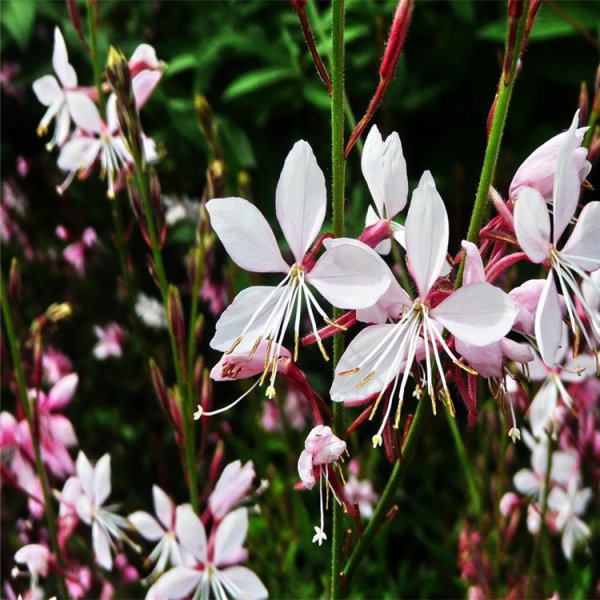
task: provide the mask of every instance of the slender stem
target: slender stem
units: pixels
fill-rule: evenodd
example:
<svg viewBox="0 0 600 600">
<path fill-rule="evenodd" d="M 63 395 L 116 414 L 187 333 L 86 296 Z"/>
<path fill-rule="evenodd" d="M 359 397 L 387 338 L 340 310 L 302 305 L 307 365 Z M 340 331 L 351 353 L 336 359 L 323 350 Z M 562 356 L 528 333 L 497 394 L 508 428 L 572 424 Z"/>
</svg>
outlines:
<svg viewBox="0 0 600 600">
<path fill-rule="evenodd" d="M 527 586 L 524 598 L 531 598 L 534 588 L 537 568 L 539 557 L 543 547 L 544 543 L 546 527 L 546 516 L 548 505 L 548 500 L 552 462 L 553 451 L 554 449 L 551 435 L 547 432 L 548 440 L 548 449 L 545 474 L 541 500 L 540 529 L 535 539 L 527 580 Z"/>
<path fill-rule="evenodd" d="M 188 409 L 187 399 L 188 395 L 177 342 L 169 321 L 168 331 L 179 396 L 182 405 L 183 439 L 186 473 L 192 507 L 198 512 L 198 499 L 197 476 L 195 450 L 193 439 L 192 411 Z M 138 149 L 132 147 L 131 149 L 134 160 L 134 167 L 137 184 L 140 192 L 147 229 L 151 243 L 155 269 L 164 308 L 168 315 L 168 290 L 169 286 L 164 267 L 154 215 L 150 200 L 149 176 L 146 164 Z M 188 373 L 189 378 L 193 375 Z"/>
<path fill-rule="evenodd" d="M 3 275 L 0 271 L 0 293 L 2 312 L 14 368 L 19 400 L 28 424 L 32 445 L 36 471 L 41 483 L 44 505 L 44 509 L 52 550 L 60 567 L 64 568 L 65 564 L 57 537 L 56 520 L 48 478 L 42 461 L 37 430 L 34 423 L 19 348 L 14 329 L 11 309 L 5 286 Z M 62 597 L 68 597 L 64 581 L 58 574 L 57 579 Z"/>
<path fill-rule="evenodd" d="M 600 102 L 596 102 L 592 107 L 590 113 L 588 121 L 588 126 L 589 128 L 584 137 L 583 146 L 589 149 L 594 133 L 597 124 L 600 118 Z"/>
<path fill-rule="evenodd" d="M 333 234 L 337 237 L 344 236 L 344 198 L 345 176 L 344 139 L 344 36 L 345 14 L 344 0 L 332 0 L 332 49 L 331 60 L 332 84 L 331 107 L 332 167 Z M 341 553 L 343 541 L 343 508 L 337 503 L 333 503 L 333 523 L 330 598 L 340 598 Z M 344 403 L 334 403 L 334 433 L 341 434 L 344 430 Z M 333 341 L 333 368 L 339 362 L 344 349 L 344 335 L 336 335 Z M 342 311 L 335 309 L 333 315 L 335 320 L 341 316 Z"/>
<path fill-rule="evenodd" d="M 97 21 L 95 11 L 99 10 L 98 3 L 87 2 L 87 12 L 88 24 L 90 32 L 90 48 L 91 52 L 90 56 L 93 70 L 94 80 L 98 95 L 98 104 L 101 116 L 105 118 L 105 108 L 103 100 L 102 79 L 101 80 L 102 70 L 98 62 L 97 47 Z"/>
<path fill-rule="evenodd" d="M 490 131 L 475 201 L 467 236 L 468 241 L 477 243 L 487 203 L 490 186 L 492 185 L 507 115 L 516 77 L 518 61 L 521 55 L 519 51 L 514 51 L 509 73 L 502 72 L 498 86 L 497 97 Z M 527 1 L 519 21 L 514 45 L 514 49 L 521 49 L 528 9 Z M 465 256 L 463 256 L 457 277 L 455 287 L 459 287 L 462 281 L 465 262 Z"/>
<path fill-rule="evenodd" d="M 397 461 L 377 506 L 362 537 L 353 550 L 344 568 L 343 573 L 347 581 L 350 581 L 374 539 L 393 504 L 394 496 L 398 486 L 406 472 L 417 443 L 424 429 L 425 417 L 430 411 L 428 403 L 424 401 L 419 401 L 411 426 L 402 447 L 402 460 Z"/>
<path fill-rule="evenodd" d="M 471 465 L 468 458 L 455 418 L 451 414 L 449 408 L 444 410 L 451 432 L 458 458 L 465 475 L 471 504 L 478 517 L 481 513 L 481 502 L 480 495 Z"/>
</svg>

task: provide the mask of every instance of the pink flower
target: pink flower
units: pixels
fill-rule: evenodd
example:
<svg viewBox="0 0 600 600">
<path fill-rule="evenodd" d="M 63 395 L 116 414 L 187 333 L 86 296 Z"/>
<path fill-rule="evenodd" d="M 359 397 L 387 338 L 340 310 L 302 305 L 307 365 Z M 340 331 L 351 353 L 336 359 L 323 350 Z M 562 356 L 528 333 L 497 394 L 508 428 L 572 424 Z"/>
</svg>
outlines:
<svg viewBox="0 0 600 600">
<path fill-rule="evenodd" d="M 162 77 L 165 69 L 165 64 L 157 59 L 156 53 L 153 47 L 148 44 L 140 44 L 135 50 L 128 62 L 128 65 L 131 72 L 132 82 L 132 87 L 136 102 L 136 106 L 139 110 L 149 98 Z"/>
<path fill-rule="evenodd" d="M 33 589 L 37 587 L 38 580 L 40 576 L 45 577 L 48 575 L 50 565 L 52 558 L 50 551 L 45 546 L 38 544 L 28 544 L 19 549 L 14 556 L 15 563 L 26 564 L 31 577 L 30 587 Z"/>
<path fill-rule="evenodd" d="M 122 347 L 124 340 L 124 332 L 118 324 L 113 322 L 103 328 L 99 326 L 94 326 L 94 332 L 98 340 L 92 351 L 94 356 L 99 360 L 103 360 L 109 357 L 120 357 L 122 354 Z"/>
<path fill-rule="evenodd" d="M 428 297 L 444 263 L 448 245 L 449 227 L 446 210 L 430 173 L 426 171 L 413 195 L 406 221 L 405 235 L 408 261 L 418 290 L 418 297 L 413 301 L 394 279 L 379 303 L 381 324 L 371 326 L 361 331 L 348 347 L 337 366 L 330 394 L 333 401 L 366 401 L 376 395 L 379 403 L 389 384 L 394 382 L 381 426 L 373 438 L 374 447 L 382 444 L 382 434 L 391 412 L 392 400 L 400 383 L 395 422 L 398 426 L 406 386 L 415 360 L 426 359 L 418 389 L 426 387 L 435 412 L 433 370 L 435 365 L 442 383 L 442 400 L 448 403 L 449 393 L 438 349 L 439 345 L 455 364 L 458 360 L 442 336 L 444 326 L 459 340 L 477 346 L 486 346 L 501 339 L 511 328 L 518 311 L 514 302 L 501 290 L 487 283 L 475 283 L 463 287 L 449 295 L 433 308 Z M 393 324 L 384 324 L 386 317 L 398 321 Z"/>
<path fill-rule="evenodd" d="M 85 263 L 87 251 L 97 243 L 97 237 L 94 229 L 90 227 L 85 229 L 80 240 L 78 240 L 70 244 L 64 249 L 62 253 L 65 260 L 72 265 L 79 277 L 83 277 L 85 274 Z M 57 235 L 59 235 L 59 228 L 57 228 Z"/>
<path fill-rule="evenodd" d="M 268 592 L 258 577 L 249 569 L 236 565 L 247 557 L 247 552 L 243 547 L 248 529 L 248 518 L 247 509 L 241 508 L 227 515 L 212 532 L 208 540 L 203 523 L 193 511 L 190 505 L 182 505 L 177 508 L 177 534 L 182 547 L 193 557 L 188 566 L 175 567 L 160 577 L 148 591 L 147 600 L 160 599 L 178 600 L 192 594 L 194 598 L 208 597 L 210 592 L 216 598 L 232 597 L 247 600 L 259 600 L 268 598 Z"/>
<path fill-rule="evenodd" d="M 248 492 L 255 477 L 254 467 L 252 461 L 248 461 L 243 467 L 240 460 L 236 460 L 225 467 L 208 500 L 208 504 L 215 520 L 220 521 Z"/>
<path fill-rule="evenodd" d="M 250 271 L 284 273 L 285 277 L 276 287 L 256 286 L 242 291 L 219 319 L 210 347 L 229 353 L 237 347 L 251 356 L 261 340 L 268 340 L 269 348 L 265 371 L 272 370 L 266 396 L 274 396 L 274 382 L 284 337 L 289 323 L 294 315 L 295 356 L 298 350 L 301 309 L 304 302 L 321 351 L 327 357 L 317 330 L 313 309 L 327 321 L 327 317 L 307 284 L 311 284 L 333 305 L 343 308 L 364 308 L 373 304 L 389 285 L 388 270 L 377 254 L 363 244 L 354 240 L 338 239 L 326 245 L 327 250 L 315 263 L 307 252 L 322 226 L 326 209 L 326 195 L 325 180 L 308 142 L 298 141 L 286 159 L 276 191 L 276 207 L 277 217 L 295 260 L 291 266 L 283 259 L 270 226 L 255 206 L 241 198 L 221 198 L 210 200 L 206 206 L 213 228 L 236 265 Z"/>
<path fill-rule="evenodd" d="M 349 501 L 354 504 L 358 504 L 361 516 L 365 518 L 370 518 L 373 513 L 373 505 L 378 501 L 379 497 L 374 491 L 372 482 L 368 480 L 358 480 L 359 468 L 357 459 L 351 459 L 348 467 L 350 475 L 344 489 Z"/>
<path fill-rule="evenodd" d="M 514 226 L 519 244 L 532 262 L 537 263 L 549 262 L 551 267 L 537 309 L 535 321 L 535 333 L 541 356 L 548 366 L 553 366 L 562 334 L 562 319 L 561 306 L 555 282 L 557 278 L 565 301 L 572 331 L 577 336 L 580 332 L 591 349 L 596 348 L 591 336 L 600 341 L 600 319 L 581 292 L 577 279 L 581 278 L 594 288 L 599 286 L 587 274 L 600 268 L 600 202 L 594 201 L 584 206 L 568 239 L 559 251 L 558 244 L 576 211 L 580 190 L 580 181 L 577 163 L 572 155 L 578 144 L 576 133 L 578 118 L 577 112 L 570 127 L 564 137 L 558 156 L 553 186 L 553 210 L 552 227 L 549 211 L 544 198 L 536 188 L 524 187 L 520 189 L 514 209 Z M 578 313 L 572 295 L 576 297 L 592 325 L 590 334 Z"/>
<path fill-rule="evenodd" d="M 73 368 L 71 360 L 66 355 L 51 347 L 48 347 L 43 354 L 42 359 L 42 364 L 44 375 L 46 382 L 52 385 L 56 383 L 65 376 L 73 372 Z"/>
</svg>

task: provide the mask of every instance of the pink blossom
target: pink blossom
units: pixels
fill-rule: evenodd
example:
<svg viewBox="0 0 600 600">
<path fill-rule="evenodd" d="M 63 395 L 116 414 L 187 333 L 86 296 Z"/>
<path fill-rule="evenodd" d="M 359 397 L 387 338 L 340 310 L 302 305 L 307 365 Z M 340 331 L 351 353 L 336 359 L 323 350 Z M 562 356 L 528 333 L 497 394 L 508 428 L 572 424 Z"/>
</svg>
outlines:
<svg viewBox="0 0 600 600">
<path fill-rule="evenodd" d="M 14 556 L 15 563 L 26 564 L 29 571 L 36 582 L 39 576 L 46 577 L 49 571 L 49 565 L 51 558 L 51 554 L 47 547 L 37 544 L 28 544 L 17 551 Z"/>
<path fill-rule="evenodd" d="M 373 513 L 373 505 L 378 501 L 379 497 L 374 491 L 372 482 L 369 480 L 358 480 L 359 467 L 357 459 L 351 459 L 348 466 L 350 475 L 344 489 L 349 501 L 354 504 L 358 504 L 361 516 L 364 518 L 370 518 Z"/>
<path fill-rule="evenodd" d="M 208 504 L 215 520 L 220 521 L 248 493 L 255 477 L 253 462 L 249 460 L 243 467 L 240 460 L 236 460 L 226 466 L 217 482 L 213 491 L 209 497 Z"/>
<path fill-rule="evenodd" d="M 94 326 L 94 332 L 98 340 L 92 351 L 94 356 L 99 360 L 103 360 L 109 357 L 120 357 L 122 354 L 122 347 L 124 340 L 124 332 L 118 324 L 113 322 L 103 328 L 99 326 Z"/>
<path fill-rule="evenodd" d="M 55 384 L 63 377 L 73 372 L 73 368 L 71 360 L 66 355 L 52 347 L 47 347 L 42 356 L 42 365 L 45 381 L 51 385 Z"/>
</svg>

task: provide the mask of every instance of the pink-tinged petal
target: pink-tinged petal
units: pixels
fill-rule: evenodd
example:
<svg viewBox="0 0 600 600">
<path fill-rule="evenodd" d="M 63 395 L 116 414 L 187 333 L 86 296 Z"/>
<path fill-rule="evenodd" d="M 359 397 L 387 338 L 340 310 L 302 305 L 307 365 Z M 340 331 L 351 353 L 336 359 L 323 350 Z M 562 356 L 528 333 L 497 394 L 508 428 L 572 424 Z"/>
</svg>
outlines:
<svg viewBox="0 0 600 600">
<path fill-rule="evenodd" d="M 66 171 L 73 171 L 86 170 L 91 166 L 98 155 L 101 147 L 101 141 L 95 138 L 89 137 L 75 137 L 66 143 L 60 152 L 57 163 L 60 169 Z"/>
<path fill-rule="evenodd" d="M 330 464 L 336 461 L 346 451 L 346 443 L 338 437 L 334 435 L 330 427 L 323 425 L 318 425 L 311 430 L 305 441 L 305 449 L 312 454 L 312 460 L 314 465 L 321 465 Z"/>
<path fill-rule="evenodd" d="M 533 435 L 537 437 L 543 434 L 547 426 L 551 423 L 557 406 L 558 396 L 556 387 L 553 383 L 549 382 L 542 386 L 532 401 L 529 411 L 529 418 Z"/>
<path fill-rule="evenodd" d="M 203 576 L 203 572 L 198 570 L 185 567 L 175 567 L 160 577 L 147 593 L 146 600 L 178 600 L 187 597 L 199 584 Z"/>
<path fill-rule="evenodd" d="M 138 64 L 142 64 L 144 69 L 154 69 L 158 68 L 160 64 L 157 58 L 155 49 L 149 44 L 144 43 L 137 46 L 128 62 L 130 69 L 134 70 Z"/>
<path fill-rule="evenodd" d="M 486 283 L 476 283 L 461 288 L 448 297 L 434 309 L 430 311 L 431 316 L 440 322 L 458 339 L 476 346 L 485 346 L 499 340 L 509 332 L 518 313 L 518 309 L 515 303 L 508 295 L 498 288 Z"/>
<path fill-rule="evenodd" d="M 100 133 L 102 128 L 102 120 L 96 104 L 85 94 L 81 92 L 70 92 L 66 94 L 67 105 L 71 116 L 76 125 L 86 132 Z"/>
<path fill-rule="evenodd" d="M 465 267 L 463 275 L 463 281 L 466 286 L 466 284 L 486 282 L 483 262 L 477 246 L 473 243 L 465 240 L 461 242 L 466 254 Z"/>
<path fill-rule="evenodd" d="M 517 304 L 519 308 L 519 312 L 513 328 L 518 331 L 526 333 L 533 333 L 535 316 L 540 297 L 545 284 L 545 279 L 527 280 L 525 283 L 510 291 L 509 295 Z"/>
<path fill-rule="evenodd" d="M 365 222 L 365 227 L 368 227 L 377 223 L 381 220 L 377 213 L 375 211 L 371 204 L 368 206 Z M 378 253 L 382 255 L 387 255 L 391 250 L 392 244 L 391 239 L 385 239 L 382 241 L 373 248 Z"/>
<path fill-rule="evenodd" d="M 367 323 L 386 323 L 388 319 L 399 320 L 405 307 L 411 307 L 412 301 L 404 289 L 399 284 L 396 279 L 392 276 L 389 287 L 376 303 L 372 306 L 365 309 L 360 309 L 356 311 L 356 316 L 359 321 Z"/>
<path fill-rule="evenodd" d="M 212 199 L 205 205 L 211 220 L 211 225 L 234 262 L 243 269 L 256 272 L 280 272 L 287 273 L 290 269 L 282 256 L 271 228 L 264 217 L 257 208 L 245 199 L 232 197 Z"/>
<path fill-rule="evenodd" d="M 231 567 L 221 572 L 224 579 L 224 585 L 228 587 L 235 598 L 240 598 L 244 600 L 264 600 L 268 598 L 268 591 L 257 575 L 246 567 L 238 566 Z"/>
<path fill-rule="evenodd" d="M 157 485 L 153 485 L 152 490 L 155 513 L 165 529 L 170 530 L 172 529 L 173 522 L 175 514 L 175 505 L 169 496 Z"/>
<path fill-rule="evenodd" d="M 165 531 L 151 515 L 143 511 L 137 511 L 129 515 L 128 519 L 135 529 L 146 539 L 150 541 L 156 541 L 164 537 Z"/>
<path fill-rule="evenodd" d="M 272 317 L 278 301 L 286 291 L 286 287 L 278 288 L 267 286 L 254 286 L 242 290 L 235 298 L 232 304 L 224 311 L 216 325 L 216 332 L 210 343 L 211 348 L 225 352 L 236 342 L 253 315 L 258 311 L 258 315 L 253 321 L 248 331 L 243 335 L 246 342 L 243 347 L 249 346 L 249 351 L 263 330 L 268 320 Z M 235 348 L 240 351 L 240 345 Z"/>
<path fill-rule="evenodd" d="M 55 27 L 54 34 L 54 45 L 52 61 L 54 69 L 63 87 L 68 88 L 77 87 L 77 77 L 75 71 L 68 61 L 68 56 L 64 39 L 58 27 Z"/>
<path fill-rule="evenodd" d="M 578 267 L 586 271 L 594 271 L 600 268 L 600 201 L 594 201 L 587 204 L 582 210 L 572 233 L 565 245 L 561 251 L 562 255 Z"/>
<path fill-rule="evenodd" d="M 50 75 L 46 75 L 34 81 L 33 86 L 33 90 L 39 102 L 45 106 L 49 106 L 55 102 L 60 102 L 63 96 L 63 92 L 58 82 L 54 76 Z"/>
<path fill-rule="evenodd" d="M 535 335 L 541 357 L 545 364 L 553 368 L 556 363 L 556 355 L 561 343 L 562 335 L 562 312 L 556 287 L 554 280 L 553 272 L 550 271 L 540 297 L 535 319 Z"/>
<path fill-rule="evenodd" d="M 316 483 L 316 479 L 314 474 L 313 457 L 311 453 L 306 450 L 303 450 L 299 457 L 297 466 L 300 479 L 307 489 L 312 489 Z"/>
<path fill-rule="evenodd" d="M 53 414 L 48 417 L 48 425 L 51 436 L 65 446 L 70 447 L 77 445 L 77 437 L 72 424 L 65 416 Z"/>
<path fill-rule="evenodd" d="M 578 168 L 574 158 L 574 152 L 578 144 L 576 135 L 576 131 L 579 119 L 579 110 L 578 110 L 566 135 L 559 153 L 557 162 L 553 188 L 553 221 L 554 225 L 553 240 L 555 245 L 568 225 L 575 212 L 579 197 L 581 184 L 579 178 Z"/>
<path fill-rule="evenodd" d="M 362 172 L 376 207 L 379 218 L 385 218 L 384 203 L 384 183 L 383 160 L 383 139 L 376 125 L 373 125 L 370 130 L 365 142 L 361 159 L 361 166 Z"/>
<path fill-rule="evenodd" d="M 249 491 L 255 476 L 255 471 L 252 461 L 248 461 L 242 468 L 240 460 L 238 460 L 226 466 L 215 486 L 215 488 L 208 500 L 208 504 L 213 515 L 216 520 L 221 520 L 231 508 L 239 502 Z"/>
<path fill-rule="evenodd" d="M 276 214 L 285 237 L 298 264 L 302 263 L 305 254 L 316 237 L 321 227 L 325 216 L 327 201 L 327 196 L 324 176 L 318 165 L 312 149 L 307 142 L 301 140 L 296 142 L 285 161 L 276 190 Z"/>
<path fill-rule="evenodd" d="M 76 462 L 77 475 L 84 493 L 89 499 L 93 498 L 94 476 L 94 470 L 89 461 L 83 452 L 79 451 Z"/>
<path fill-rule="evenodd" d="M 528 344 L 516 342 L 507 338 L 503 338 L 500 342 L 503 354 L 512 361 L 524 364 L 533 361 L 534 355 L 531 348 Z"/>
<path fill-rule="evenodd" d="M 204 526 L 197 515 L 194 512 L 190 504 L 185 504 L 177 507 L 176 512 L 176 534 L 180 541 L 183 548 L 188 552 L 197 560 L 206 564 L 207 558 L 207 540 Z"/>
<path fill-rule="evenodd" d="M 226 516 L 219 525 L 215 536 L 214 555 L 213 562 L 217 567 L 224 564 L 230 564 L 230 557 L 238 552 L 243 545 L 248 531 L 248 516 L 246 508 L 238 508 Z"/>
<path fill-rule="evenodd" d="M 107 453 L 100 458 L 100 459 L 96 464 L 94 471 L 94 501 L 96 506 L 101 506 L 111 493 L 111 462 L 110 455 Z"/>
<path fill-rule="evenodd" d="M 485 346 L 476 346 L 462 342 L 458 337 L 455 341 L 456 350 L 468 363 L 472 367 L 477 371 L 480 376 L 488 378 L 493 377 L 499 378 L 502 377 L 503 354 L 500 342 L 496 342 Z"/>
<path fill-rule="evenodd" d="M 35 576 L 47 576 L 50 556 L 50 551 L 46 547 L 39 544 L 28 544 L 19 549 L 14 556 L 15 563 L 26 564 L 30 573 Z"/>
<path fill-rule="evenodd" d="M 345 238 L 340 238 L 335 240 L 326 240 L 325 245 L 327 250 L 319 259 L 311 271 L 307 274 L 306 278 L 330 303 L 339 308 L 347 309 L 366 308 L 372 306 L 388 288 L 392 277 L 389 268 L 376 252 L 361 242 Z"/>
<path fill-rule="evenodd" d="M 564 363 L 560 372 L 560 377 L 563 382 L 580 382 L 595 375 L 596 367 L 596 358 L 590 354 L 580 354 L 576 357 L 570 356 Z"/>
<path fill-rule="evenodd" d="M 514 209 L 514 223 L 516 235 L 521 247 L 533 263 L 541 263 L 548 257 L 550 248 L 550 220 L 546 202 L 538 191 L 532 188 L 525 187 L 520 190 Z"/>
<path fill-rule="evenodd" d="M 388 343 L 364 364 L 364 360 L 370 355 L 372 351 L 395 326 L 390 324 L 370 326 L 362 330 L 349 345 L 339 362 L 336 368 L 334 380 L 330 390 L 330 396 L 333 401 L 338 402 L 364 399 L 376 394 L 386 387 L 396 376 L 400 368 L 400 364 L 396 365 L 397 343 L 391 349 Z M 375 374 L 361 385 L 357 387 L 372 371 L 375 364 L 385 351 L 387 355 L 377 368 Z M 353 373 L 352 371 L 360 366 L 360 371 Z"/>
<path fill-rule="evenodd" d="M 449 231 L 449 225 L 446 210 L 442 199 L 437 190 L 432 176 L 429 171 L 424 171 L 418 186 L 413 193 L 405 224 L 405 236 L 407 253 L 410 264 L 419 292 L 420 298 L 425 299 L 434 282 L 438 278 L 444 262 L 448 247 Z"/>
<path fill-rule="evenodd" d="M 76 373 L 72 373 L 60 379 L 50 390 L 48 394 L 49 408 L 50 410 L 54 410 L 64 408 L 71 400 L 74 394 L 78 384 L 78 376 Z"/>
<path fill-rule="evenodd" d="M 142 108 L 149 98 L 162 77 L 162 71 L 158 70 L 144 70 L 134 77 L 132 81 L 132 87 L 136 105 L 138 109 Z"/>
<path fill-rule="evenodd" d="M 110 548 L 110 543 L 108 535 L 95 519 L 92 525 L 92 543 L 96 562 L 105 569 L 109 571 L 112 570 L 112 558 Z"/>
<path fill-rule="evenodd" d="M 534 497 L 539 493 L 541 484 L 539 479 L 530 469 L 522 469 L 516 473 L 513 479 L 513 483 L 516 489 L 522 494 L 527 496 Z"/>
</svg>

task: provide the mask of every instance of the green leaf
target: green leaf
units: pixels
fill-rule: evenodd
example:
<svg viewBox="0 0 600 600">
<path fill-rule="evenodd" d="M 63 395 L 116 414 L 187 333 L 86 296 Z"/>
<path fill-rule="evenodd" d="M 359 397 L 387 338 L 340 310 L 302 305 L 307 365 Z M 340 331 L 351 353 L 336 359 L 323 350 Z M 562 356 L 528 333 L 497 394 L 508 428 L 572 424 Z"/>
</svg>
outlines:
<svg viewBox="0 0 600 600">
<path fill-rule="evenodd" d="M 223 94 L 223 98 L 227 100 L 231 100 L 255 91 L 258 89 L 269 86 L 282 80 L 295 78 L 296 74 L 288 67 L 267 67 L 244 74 L 229 85 Z"/>
<path fill-rule="evenodd" d="M 256 160 L 248 137 L 243 130 L 227 120 L 217 118 L 219 136 L 227 152 L 240 168 L 251 169 L 256 167 Z"/>
<path fill-rule="evenodd" d="M 191 53 L 186 53 L 178 56 L 168 63 L 167 69 L 164 77 L 170 77 L 175 75 L 183 71 L 197 68 L 198 63 L 196 55 Z"/>
<path fill-rule="evenodd" d="M 33 30 L 36 8 L 36 3 L 32 1 L 22 0 L 11 0 L 3 2 L 1 16 L 2 23 L 11 34 L 23 51 L 27 48 Z"/>
</svg>

